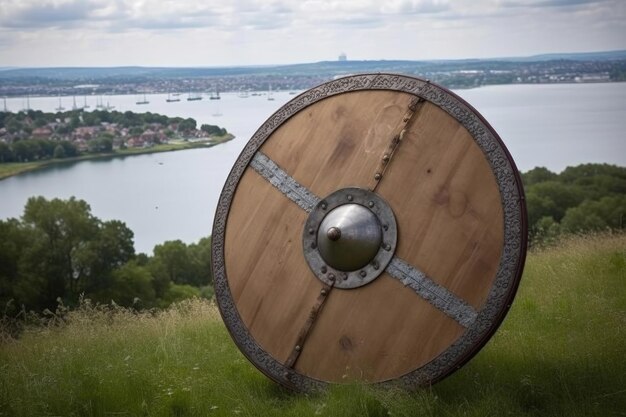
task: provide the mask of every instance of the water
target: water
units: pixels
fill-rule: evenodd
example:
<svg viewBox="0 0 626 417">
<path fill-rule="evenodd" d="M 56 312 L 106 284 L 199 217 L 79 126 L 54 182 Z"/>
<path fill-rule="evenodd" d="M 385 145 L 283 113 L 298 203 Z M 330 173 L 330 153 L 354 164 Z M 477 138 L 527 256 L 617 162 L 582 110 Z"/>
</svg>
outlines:
<svg viewBox="0 0 626 417">
<path fill-rule="evenodd" d="M 234 140 L 212 148 L 63 164 L 9 178 L 0 182 L 0 218 L 19 217 L 28 198 L 34 195 L 63 198 L 75 197 L 88 201 L 94 215 L 104 220 L 117 219 L 124 221 L 135 234 L 136 251 L 150 253 L 154 245 L 177 238 L 190 243 L 210 234 L 217 200 L 229 171 L 245 144 L 262 122 L 293 96 L 283 92 L 275 92 L 273 102 L 262 96 L 240 98 L 235 94 L 222 94 L 222 99 L 187 102 L 184 95 L 178 103 L 165 103 L 166 95 L 147 95 L 149 105 L 135 105 L 140 96 L 108 96 L 103 99 L 120 111 L 149 111 L 170 116 L 193 117 L 199 124 L 208 123 L 225 127 L 236 136 Z M 605 162 L 626 166 L 626 83 L 553 85 L 518 85 L 494 86 L 457 92 L 483 114 L 504 140 L 520 170 L 525 171 L 537 166 L 545 166 L 554 171 L 560 171 L 567 166 L 590 162 Z M 31 108 L 52 112 L 60 104 L 57 97 L 38 97 L 29 99 Z M 25 99 L 7 99 L 7 109 L 16 111 L 26 106 Z M 71 108 L 73 99 L 65 97 L 63 107 Z M 88 103 L 94 108 L 96 97 L 87 97 Z M 77 96 L 77 104 L 82 104 L 83 98 Z"/>
</svg>

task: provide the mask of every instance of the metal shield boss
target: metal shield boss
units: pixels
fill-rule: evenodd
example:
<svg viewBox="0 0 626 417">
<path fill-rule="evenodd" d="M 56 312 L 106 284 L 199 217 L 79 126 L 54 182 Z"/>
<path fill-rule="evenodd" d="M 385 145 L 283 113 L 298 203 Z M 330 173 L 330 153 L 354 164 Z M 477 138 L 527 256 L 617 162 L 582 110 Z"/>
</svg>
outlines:
<svg viewBox="0 0 626 417">
<path fill-rule="evenodd" d="M 450 91 L 420 78 L 387 74 L 365 74 L 338 79 L 304 92 L 283 106 L 263 124 L 246 145 L 230 173 L 220 197 L 213 230 L 213 269 L 217 301 L 224 321 L 237 346 L 256 367 L 273 380 L 295 390 L 312 391 L 330 384 L 358 381 L 379 384 L 395 384 L 411 388 L 432 384 L 453 372 L 475 355 L 494 333 L 511 305 L 522 273 L 526 250 L 527 221 L 522 186 L 516 167 L 500 138 L 475 109 Z"/>
</svg>

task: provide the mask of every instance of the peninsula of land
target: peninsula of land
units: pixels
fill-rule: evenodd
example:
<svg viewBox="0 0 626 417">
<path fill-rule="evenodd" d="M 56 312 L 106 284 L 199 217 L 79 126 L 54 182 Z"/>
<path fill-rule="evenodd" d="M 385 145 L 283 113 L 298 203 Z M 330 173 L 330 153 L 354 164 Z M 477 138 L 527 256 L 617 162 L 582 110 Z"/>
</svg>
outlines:
<svg viewBox="0 0 626 417">
<path fill-rule="evenodd" d="M 24 172 L 50 165 L 97 158 L 116 157 L 210 147 L 235 138 L 226 129 L 213 125 L 203 124 L 198 128 L 195 120 L 191 118 L 170 117 L 153 113 L 141 113 L 100 110 L 89 112 L 74 110 L 65 112 L 49 113 L 33 110 L 14 113 L 0 111 L 0 180 Z"/>
</svg>

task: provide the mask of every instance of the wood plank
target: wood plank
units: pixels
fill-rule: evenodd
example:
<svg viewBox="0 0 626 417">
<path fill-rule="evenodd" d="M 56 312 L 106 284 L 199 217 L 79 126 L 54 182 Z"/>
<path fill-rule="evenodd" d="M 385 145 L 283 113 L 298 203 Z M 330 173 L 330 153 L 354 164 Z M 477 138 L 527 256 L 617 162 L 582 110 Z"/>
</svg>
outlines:
<svg viewBox="0 0 626 417">
<path fill-rule="evenodd" d="M 421 298 L 400 282 L 385 273 L 368 285 L 354 290 L 333 289 L 317 322 L 296 364 L 296 371 L 314 378 L 336 382 L 348 382 L 354 380 L 377 382 L 392 379 L 405 374 L 424 364 L 447 348 L 465 331 L 463 327 Z"/>
<path fill-rule="evenodd" d="M 301 241 L 302 228 L 308 214 L 285 197 L 254 171 L 248 167 L 239 183 L 227 221 L 225 248 L 225 264 L 232 295 L 243 322 L 259 345 L 278 360 L 284 363 L 295 345 L 298 333 L 318 295 L 323 283 L 312 276 L 303 256 Z"/>
<path fill-rule="evenodd" d="M 393 132 L 400 123 L 403 115 L 413 96 L 407 94 L 388 91 L 359 91 L 331 97 L 314 104 L 295 115 L 275 132 L 260 149 L 299 182 L 318 196 L 323 197 L 340 188 L 351 186 L 367 187 L 369 180 L 373 177 L 379 162 L 391 140 Z"/>
<path fill-rule="evenodd" d="M 401 233 L 396 255 L 422 270 L 434 280 L 479 310 L 483 305 L 494 280 L 503 247 L 503 214 L 499 191 L 489 164 L 467 130 L 445 112 L 428 102 L 407 135 L 377 190 L 393 208 Z M 398 192 L 398 184 L 402 184 L 406 192 Z"/>
</svg>

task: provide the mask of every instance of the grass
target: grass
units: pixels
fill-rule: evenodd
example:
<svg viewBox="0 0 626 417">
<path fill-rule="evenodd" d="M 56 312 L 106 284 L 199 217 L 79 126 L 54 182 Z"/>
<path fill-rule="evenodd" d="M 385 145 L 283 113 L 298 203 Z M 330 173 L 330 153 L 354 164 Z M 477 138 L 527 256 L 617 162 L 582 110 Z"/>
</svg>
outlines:
<svg viewBox="0 0 626 417">
<path fill-rule="evenodd" d="M 0 163 L 0 180 L 22 173 L 42 168 L 50 165 L 61 164 L 101 158 L 121 157 L 144 154 L 175 151 L 211 147 L 230 140 L 235 137 L 230 134 L 219 137 L 212 137 L 209 141 L 193 142 L 178 141 L 166 144 L 160 144 L 147 148 L 134 148 L 118 149 L 111 153 L 87 154 L 79 156 L 60 159 L 49 159 L 40 161 Z"/>
<path fill-rule="evenodd" d="M 0 343 L 0 416 L 405 416 L 626 416 L 626 235 L 578 238 L 566 241 L 559 246 L 530 253 L 518 295 L 505 322 L 485 348 L 463 368 L 437 385 L 412 393 L 396 390 L 382 390 L 360 385 L 337 386 L 322 394 L 308 395 L 290 393 L 268 380 L 243 358 L 230 339 L 213 304 L 198 300 L 187 301 L 163 312 L 137 314 L 123 310 L 85 305 L 69 314 L 60 325 L 29 329 L 18 339 L 6 339 Z"/>
<path fill-rule="evenodd" d="M 30 171 L 44 166 L 43 161 L 39 161 L 35 162 L 28 162 L 18 163 L 14 162 L 6 163 L 0 163 L 0 180 L 16 175 L 20 173 Z"/>
</svg>

